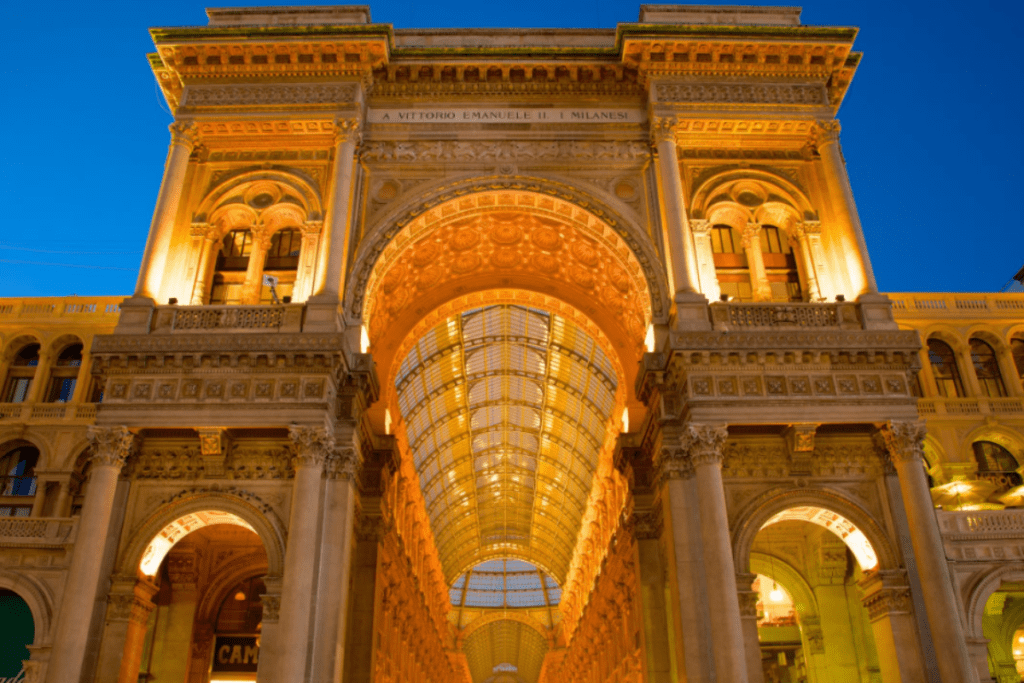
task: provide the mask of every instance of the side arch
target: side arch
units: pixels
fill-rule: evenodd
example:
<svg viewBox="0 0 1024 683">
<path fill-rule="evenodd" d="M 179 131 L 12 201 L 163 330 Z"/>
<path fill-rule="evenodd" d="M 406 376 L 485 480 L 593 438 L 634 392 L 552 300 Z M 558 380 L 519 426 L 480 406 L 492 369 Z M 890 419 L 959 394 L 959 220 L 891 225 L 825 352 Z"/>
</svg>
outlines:
<svg viewBox="0 0 1024 683">
<path fill-rule="evenodd" d="M 966 627 L 970 638 L 983 639 L 983 620 L 985 606 L 988 600 L 1004 582 L 1024 582 L 1024 563 L 1017 562 L 995 568 L 984 573 L 971 582 L 964 595 L 964 611 L 967 622 Z"/>
<path fill-rule="evenodd" d="M 163 529 L 185 515 L 210 511 L 220 512 L 234 515 L 245 521 L 260 538 L 267 554 L 268 576 L 280 576 L 283 572 L 285 540 L 286 536 L 283 525 L 269 506 L 253 495 L 246 492 L 203 491 L 199 492 L 186 492 L 176 499 L 162 506 L 155 512 L 133 533 L 121 553 L 117 565 L 117 573 L 123 575 L 138 575 L 139 566 L 150 543 Z"/>
<path fill-rule="evenodd" d="M 33 645 L 41 645 L 49 642 L 53 623 L 54 609 L 54 598 L 48 588 L 41 582 L 29 576 L 11 570 L 0 570 L 0 588 L 11 590 L 19 595 L 28 605 L 33 618 L 35 629 Z"/>
<path fill-rule="evenodd" d="M 860 505 L 834 490 L 805 488 L 776 492 L 769 491 L 754 499 L 738 514 L 734 525 L 733 542 L 734 560 L 738 566 L 748 566 L 755 537 L 765 523 L 776 514 L 795 507 L 811 506 L 821 508 L 843 516 L 863 532 L 875 551 L 880 569 L 895 569 L 899 567 L 899 560 L 891 542 L 883 527 Z"/>
<path fill-rule="evenodd" d="M 484 192 L 505 191 L 525 192 L 562 200 L 602 221 L 623 240 L 642 267 L 650 298 L 653 321 L 658 324 L 667 323 L 670 303 L 666 272 L 661 257 L 649 236 L 639 227 L 590 193 L 558 181 L 540 177 L 519 178 L 474 176 L 453 182 L 439 183 L 407 202 L 380 216 L 373 225 L 368 226 L 346 277 L 344 311 L 348 324 L 356 325 L 361 324 L 371 273 L 384 251 L 407 225 L 423 214 L 452 200 Z"/>
<path fill-rule="evenodd" d="M 750 556 L 750 572 L 771 577 L 784 586 L 789 592 L 794 602 L 794 606 L 798 614 L 802 616 L 817 616 L 819 612 L 817 602 L 812 589 L 804 576 L 786 560 L 760 552 L 752 552 Z"/>
</svg>

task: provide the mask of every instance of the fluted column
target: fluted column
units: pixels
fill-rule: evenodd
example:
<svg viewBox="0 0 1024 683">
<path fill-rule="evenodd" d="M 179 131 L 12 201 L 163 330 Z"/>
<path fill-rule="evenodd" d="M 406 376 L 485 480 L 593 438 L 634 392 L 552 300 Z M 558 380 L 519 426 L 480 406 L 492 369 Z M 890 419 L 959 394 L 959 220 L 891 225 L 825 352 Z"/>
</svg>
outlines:
<svg viewBox="0 0 1024 683">
<path fill-rule="evenodd" d="M 357 119 L 336 119 L 335 124 L 335 142 L 333 172 L 333 187 L 321 241 L 321 248 L 315 273 L 312 299 L 318 302 L 336 304 L 340 296 L 343 272 L 346 263 L 349 244 L 349 223 L 355 161 L 355 151 L 361 135 L 361 122 Z"/>
<path fill-rule="evenodd" d="M 943 683 L 958 683 L 977 680 L 966 649 L 965 634 L 961 618 L 961 608 L 955 595 L 930 493 L 922 463 L 923 459 L 922 439 L 926 436 L 924 422 L 890 422 L 881 433 L 896 470 L 904 503 L 926 611 L 931 632 L 939 671 Z"/>
<path fill-rule="evenodd" d="M 689 424 L 685 436 L 690 457 L 694 467 L 707 581 L 707 589 L 712 643 L 717 681 L 721 683 L 747 683 L 746 653 L 736 583 L 736 574 L 721 470 L 724 446 L 728 433 L 725 425 Z"/>
<path fill-rule="evenodd" d="M 135 448 L 135 436 L 125 427 L 90 427 L 89 431 L 92 453 L 89 484 L 79 521 L 78 531 L 61 603 L 51 657 L 46 679 L 47 683 L 65 683 L 80 680 L 93 611 L 98 595 L 103 554 L 102 549 L 110 532 L 109 528 L 119 473 L 127 458 Z"/>
<path fill-rule="evenodd" d="M 321 545 L 321 563 L 317 626 L 314 638 L 312 682 L 317 683 L 328 683 L 341 680 L 344 667 L 345 628 L 347 620 L 356 495 L 355 480 L 359 465 L 359 456 L 355 447 L 338 448 L 327 458 L 323 531 Z"/>
<path fill-rule="evenodd" d="M 771 301 L 772 293 L 768 280 L 760 243 L 760 224 L 752 222 L 747 224 L 742 233 L 742 242 L 750 269 L 753 300 L 758 301 Z"/>
<path fill-rule="evenodd" d="M 816 122 L 814 129 L 816 146 L 821 158 L 826 183 L 833 207 L 833 212 L 854 239 L 859 255 L 859 263 L 849 265 L 857 267 L 856 279 L 860 280 L 862 289 L 854 294 L 877 294 L 878 290 L 868 253 L 862 227 L 856 207 L 846 167 L 839 144 L 840 123 L 836 120 L 825 120 Z"/>
<path fill-rule="evenodd" d="M 135 296 L 153 299 L 158 294 L 174 227 L 174 222 L 183 188 L 189 158 L 198 138 L 198 129 L 192 121 L 177 121 L 170 125 L 171 141 L 165 166 L 165 172 L 158 196 L 135 291 Z"/>
<path fill-rule="evenodd" d="M 658 117 L 651 123 L 651 131 L 658 154 L 656 170 L 666 224 L 665 228 L 674 295 L 698 292 L 698 270 L 693 238 L 686 213 L 682 189 L 682 181 L 678 163 L 675 135 L 676 120 L 672 118 Z"/>
<path fill-rule="evenodd" d="M 275 683 L 302 682 L 307 680 L 308 661 L 307 656 L 311 635 L 311 615 L 316 610 L 313 599 L 321 500 L 321 481 L 325 460 L 334 447 L 333 438 L 325 428 L 291 427 L 290 436 L 295 445 L 295 475 L 288 531 L 276 648 L 277 661 L 267 677 L 261 676 L 261 680 Z"/>
</svg>

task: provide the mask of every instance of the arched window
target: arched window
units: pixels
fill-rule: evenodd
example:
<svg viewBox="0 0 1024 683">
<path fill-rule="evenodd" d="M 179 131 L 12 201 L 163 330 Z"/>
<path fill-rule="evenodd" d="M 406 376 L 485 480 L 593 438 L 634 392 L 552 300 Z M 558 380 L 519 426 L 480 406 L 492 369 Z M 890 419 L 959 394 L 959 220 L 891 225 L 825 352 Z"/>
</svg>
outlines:
<svg viewBox="0 0 1024 683">
<path fill-rule="evenodd" d="M 768 225 L 762 225 L 759 231 L 760 244 L 767 277 L 771 289 L 773 301 L 802 301 L 802 295 L 797 267 L 794 254 L 784 231 L 774 226 Z"/>
<path fill-rule="evenodd" d="M 741 301 L 752 301 L 752 291 L 749 266 L 739 232 L 727 225 L 714 225 L 710 231 L 714 263 L 721 293 L 728 295 L 730 299 Z"/>
<path fill-rule="evenodd" d="M 262 602 L 260 598 L 266 591 L 262 579 L 254 578 L 241 582 L 229 591 L 220 605 L 216 616 L 212 666 L 213 680 L 253 680 L 258 668 L 262 623 Z"/>
<path fill-rule="evenodd" d="M 1024 340 L 1015 338 L 1011 340 L 1011 350 L 1019 378 L 1021 381 L 1023 387 L 1024 385 Z"/>
<path fill-rule="evenodd" d="M 1022 481 L 1020 474 L 1016 471 L 1019 465 L 1016 459 L 1009 451 L 999 444 L 988 441 L 977 441 L 972 444 L 973 453 L 978 465 L 978 473 L 980 478 L 993 481 L 1004 489 L 1020 485 Z"/>
<path fill-rule="evenodd" d="M 939 395 L 943 397 L 951 398 L 964 396 L 963 387 L 953 351 L 948 344 L 937 339 L 929 339 L 928 344 L 928 354 Z"/>
<path fill-rule="evenodd" d="M 83 344 L 73 344 L 60 351 L 51 374 L 50 385 L 46 400 L 50 402 L 68 402 L 73 395 L 83 356 Z"/>
<path fill-rule="evenodd" d="M 18 676 L 23 670 L 23 660 L 29 659 L 30 655 L 28 648 L 35 640 L 35 626 L 30 607 L 16 592 L 0 588 L 0 635 L 3 639 L 4 646 L 0 650 L 0 680 L 22 680 Z"/>
<path fill-rule="evenodd" d="M 296 229 L 289 228 L 275 232 L 272 236 L 264 267 L 264 274 L 277 278 L 275 289 L 279 300 L 292 296 L 298 266 L 301 247 L 301 232 Z M 264 286 L 261 295 L 261 303 L 272 303 L 271 291 L 269 286 Z"/>
<path fill-rule="evenodd" d="M 20 403 L 26 400 L 39 360 L 40 344 L 27 344 L 15 356 L 12 362 L 4 394 L 5 402 L 12 403 Z"/>
<path fill-rule="evenodd" d="M 20 446 L 6 453 L 0 460 L 0 475 L 3 479 L 0 494 L 3 498 L 14 497 L 30 497 L 36 494 L 36 481 L 35 470 L 40 452 L 35 447 L 29 446 Z M 32 506 L 31 502 L 20 502 L 7 499 L 0 502 L 0 516 L 29 516 Z"/>
<path fill-rule="evenodd" d="M 995 353 L 991 346 L 980 339 L 975 338 L 970 340 L 970 346 L 971 356 L 982 394 L 991 397 L 1003 397 L 1007 395 L 1005 386 L 1003 382 Z"/>
<path fill-rule="evenodd" d="M 214 277 L 210 295 L 210 304 L 235 304 L 240 303 L 243 286 L 252 248 L 252 233 L 247 228 L 229 231 L 222 241 L 220 251 L 216 260 Z"/>
</svg>

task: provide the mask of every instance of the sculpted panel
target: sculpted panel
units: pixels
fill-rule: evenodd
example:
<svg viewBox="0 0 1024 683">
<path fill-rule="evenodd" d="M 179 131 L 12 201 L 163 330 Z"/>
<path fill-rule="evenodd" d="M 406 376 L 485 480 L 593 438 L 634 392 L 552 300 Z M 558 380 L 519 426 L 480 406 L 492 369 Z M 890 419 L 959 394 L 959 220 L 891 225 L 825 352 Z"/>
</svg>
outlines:
<svg viewBox="0 0 1024 683">
<path fill-rule="evenodd" d="M 571 140 L 533 141 L 461 141 L 446 140 L 442 141 L 368 141 L 362 148 L 362 158 L 368 162 L 394 163 L 429 162 L 475 162 L 565 160 L 573 159 L 619 163 L 634 163 L 646 160 L 650 155 L 649 145 L 641 141 L 575 141 Z"/>
<path fill-rule="evenodd" d="M 812 105 L 828 105 L 828 99 L 824 85 L 818 84 L 741 84 L 719 83 L 681 83 L 677 84 L 661 84 L 656 87 L 657 99 L 661 102 L 701 103 L 705 102 L 718 103 L 783 104 Z"/>
</svg>

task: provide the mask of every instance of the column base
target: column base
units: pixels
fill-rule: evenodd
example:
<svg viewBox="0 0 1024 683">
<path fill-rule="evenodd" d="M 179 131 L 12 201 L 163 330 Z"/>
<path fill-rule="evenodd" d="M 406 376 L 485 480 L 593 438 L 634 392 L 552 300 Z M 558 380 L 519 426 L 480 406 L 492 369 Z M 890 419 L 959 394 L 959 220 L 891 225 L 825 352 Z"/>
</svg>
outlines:
<svg viewBox="0 0 1024 683">
<path fill-rule="evenodd" d="M 692 292 L 680 292 L 674 296 L 674 313 L 672 325 L 673 331 L 708 331 L 712 329 L 708 301 L 703 294 Z"/>
<path fill-rule="evenodd" d="M 342 326 L 339 308 L 340 304 L 336 295 L 328 297 L 327 296 L 311 297 L 306 303 L 305 320 L 303 326 L 303 332 L 342 332 Z"/>
<path fill-rule="evenodd" d="M 149 297 L 133 296 L 124 300 L 120 305 L 120 314 L 114 334 L 150 334 L 155 308 L 155 301 Z"/>
<path fill-rule="evenodd" d="M 899 329 L 893 317 L 891 300 L 884 294 L 871 293 L 859 295 L 857 301 L 860 306 L 864 329 L 871 330 L 895 330 Z"/>
</svg>

